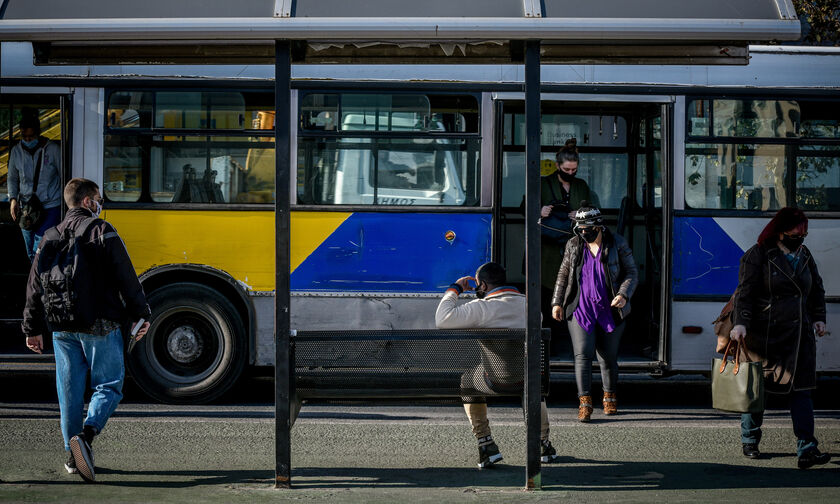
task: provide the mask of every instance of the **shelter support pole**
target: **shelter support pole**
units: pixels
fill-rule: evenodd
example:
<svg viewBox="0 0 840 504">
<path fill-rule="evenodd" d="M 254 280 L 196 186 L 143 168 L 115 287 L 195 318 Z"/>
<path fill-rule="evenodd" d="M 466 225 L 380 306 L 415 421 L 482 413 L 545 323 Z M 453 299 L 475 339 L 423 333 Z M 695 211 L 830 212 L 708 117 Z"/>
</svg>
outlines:
<svg viewBox="0 0 840 504">
<path fill-rule="evenodd" d="M 525 110 L 526 132 L 526 258 L 526 284 L 527 318 L 525 358 L 525 384 L 524 399 L 526 422 L 526 441 L 527 445 L 526 470 L 527 475 L 526 490 L 537 490 L 541 488 L 541 477 L 540 458 L 541 454 L 540 437 L 541 370 L 540 347 L 541 314 L 540 289 L 541 237 L 537 220 L 540 212 L 540 129 L 541 121 L 540 98 L 540 40 L 528 40 L 525 45 Z"/>
<path fill-rule="evenodd" d="M 291 94 L 290 90 L 291 70 L 290 45 L 288 41 L 279 40 L 275 42 L 275 161 L 276 165 L 275 184 L 275 405 L 275 488 L 291 488 L 290 400 L 293 389 L 293 367 L 290 343 L 290 154 L 291 133 L 290 128 Z"/>
</svg>

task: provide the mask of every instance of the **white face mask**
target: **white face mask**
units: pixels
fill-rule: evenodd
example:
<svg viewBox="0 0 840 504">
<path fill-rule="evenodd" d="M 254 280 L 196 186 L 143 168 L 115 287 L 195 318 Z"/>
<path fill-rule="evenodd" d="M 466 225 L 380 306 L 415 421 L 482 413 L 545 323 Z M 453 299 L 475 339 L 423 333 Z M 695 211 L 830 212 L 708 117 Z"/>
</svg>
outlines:
<svg viewBox="0 0 840 504">
<path fill-rule="evenodd" d="M 93 214 L 94 217 L 98 218 L 100 215 L 103 209 L 102 205 L 96 200 L 92 200 L 96 207 L 92 208 L 88 208 Z"/>
</svg>

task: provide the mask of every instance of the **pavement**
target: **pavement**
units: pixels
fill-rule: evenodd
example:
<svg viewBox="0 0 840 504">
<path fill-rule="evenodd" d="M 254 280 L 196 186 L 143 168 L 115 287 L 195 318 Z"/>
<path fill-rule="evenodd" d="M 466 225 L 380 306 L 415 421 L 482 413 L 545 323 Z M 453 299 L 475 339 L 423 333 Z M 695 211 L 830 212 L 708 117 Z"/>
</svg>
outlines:
<svg viewBox="0 0 840 504">
<path fill-rule="evenodd" d="M 620 415 L 608 418 L 596 411 L 591 424 L 578 424 L 571 402 L 550 403 L 551 439 L 562 458 L 561 463 L 542 466 L 542 491 L 525 492 L 525 435 L 521 409 L 513 404 L 490 404 L 490 418 L 493 434 L 505 457 L 504 464 L 485 470 L 476 469 L 477 447 L 460 404 L 358 403 L 306 403 L 292 432 L 292 490 L 273 489 L 274 463 L 273 406 L 266 403 L 199 406 L 171 406 L 129 402 L 122 404 L 94 445 L 97 468 L 97 484 L 88 484 L 64 471 L 57 405 L 52 401 L 29 402 L 17 400 L 0 403 L 0 502 L 410 502 L 414 503 L 471 502 L 696 502 L 840 502 L 840 456 L 825 466 L 805 471 L 796 468 L 793 433 L 786 410 L 768 410 L 762 447 L 765 457 L 754 461 L 741 456 L 737 417 L 700 406 L 681 408 L 620 404 Z M 840 454 L 840 409 L 822 409 L 817 412 L 817 434 L 823 450 Z M 18 390 L 27 388 L 25 380 L 16 384 Z"/>
</svg>

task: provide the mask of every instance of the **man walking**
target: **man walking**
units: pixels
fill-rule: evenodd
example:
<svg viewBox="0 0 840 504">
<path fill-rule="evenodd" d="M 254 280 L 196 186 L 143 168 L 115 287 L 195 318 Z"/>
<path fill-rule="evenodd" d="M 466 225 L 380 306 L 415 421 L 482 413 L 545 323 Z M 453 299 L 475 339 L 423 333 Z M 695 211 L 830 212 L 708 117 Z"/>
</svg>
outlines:
<svg viewBox="0 0 840 504">
<path fill-rule="evenodd" d="M 502 328 L 511 329 L 526 328 L 527 318 L 526 297 L 515 288 L 506 285 L 506 271 L 499 263 L 489 262 L 479 267 L 474 278 L 467 276 L 459 279 L 448 288 L 440 302 L 436 312 L 436 326 L 440 329 Z M 465 400 L 464 407 L 479 445 L 479 470 L 488 467 L 504 459 L 492 437 L 487 414 L 486 400 L 482 397 L 476 398 L 472 397 Z M 560 460 L 549 440 L 549 425 L 546 405 L 544 399 L 541 403 L 541 462 L 546 463 L 555 463 Z M 507 375 L 500 381 L 504 385 L 510 375 L 503 370 L 479 369 L 466 378 L 471 382 L 470 388 L 481 389 L 491 389 L 489 382 L 494 380 L 489 375 L 491 371 L 495 374 Z M 458 296 L 465 291 L 474 289 L 469 283 L 474 281 L 477 299 L 461 305 L 457 303 Z M 507 356 L 511 352 L 501 352 Z"/>
<path fill-rule="evenodd" d="M 55 227 L 47 230 L 41 242 L 28 279 L 26 304 L 22 326 L 28 348 L 37 353 L 43 352 L 43 334 L 51 329 L 56 363 L 56 379 L 65 451 L 71 452 L 65 467 L 70 474 L 77 473 L 87 482 L 95 481 L 94 459 L 91 444 L 95 436 L 102 430 L 121 399 L 124 374 L 123 339 L 120 327 L 130 321 L 134 339 L 140 339 L 149 328 L 149 322 L 139 322 L 150 317 L 150 309 L 123 242 L 113 227 L 98 217 L 102 209 L 102 199 L 96 182 L 75 177 L 64 187 L 64 199 L 69 209 L 64 220 Z M 83 417 L 85 386 L 88 372 L 93 393 L 89 403 L 87 415 Z"/>
</svg>

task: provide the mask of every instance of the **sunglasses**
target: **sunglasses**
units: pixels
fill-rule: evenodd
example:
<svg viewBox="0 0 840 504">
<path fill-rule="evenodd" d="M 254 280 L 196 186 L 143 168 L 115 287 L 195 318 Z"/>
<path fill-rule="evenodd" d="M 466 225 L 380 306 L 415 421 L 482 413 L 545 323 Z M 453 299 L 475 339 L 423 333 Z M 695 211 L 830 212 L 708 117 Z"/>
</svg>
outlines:
<svg viewBox="0 0 840 504">
<path fill-rule="evenodd" d="M 803 239 L 807 237 L 809 233 L 791 235 L 793 234 L 782 233 L 787 237 L 795 240 L 798 239 Z"/>
</svg>

